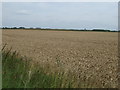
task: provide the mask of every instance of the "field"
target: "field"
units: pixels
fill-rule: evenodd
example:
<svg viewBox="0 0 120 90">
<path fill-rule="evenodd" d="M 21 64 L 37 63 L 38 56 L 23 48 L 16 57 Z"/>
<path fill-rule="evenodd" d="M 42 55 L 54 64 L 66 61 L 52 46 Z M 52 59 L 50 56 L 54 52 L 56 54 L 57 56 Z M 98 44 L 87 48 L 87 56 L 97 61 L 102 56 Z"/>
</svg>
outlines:
<svg viewBox="0 0 120 90">
<path fill-rule="evenodd" d="M 29 58 L 34 62 L 38 63 L 48 74 L 55 73 L 65 72 L 67 76 L 71 78 L 71 81 L 75 79 L 74 87 L 114 87 L 118 87 L 117 73 L 118 65 L 118 33 L 116 32 L 96 32 L 68 31 L 53 31 L 29 30 L 3 30 L 2 33 L 2 37 L 3 45 L 7 43 L 7 48 L 11 48 L 12 46 L 12 51 L 16 51 L 20 53 L 23 57 L 25 56 Z M 84 86 L 82 86 L 81 82 L 82 83 L 84 83 Z"/>
</svg>

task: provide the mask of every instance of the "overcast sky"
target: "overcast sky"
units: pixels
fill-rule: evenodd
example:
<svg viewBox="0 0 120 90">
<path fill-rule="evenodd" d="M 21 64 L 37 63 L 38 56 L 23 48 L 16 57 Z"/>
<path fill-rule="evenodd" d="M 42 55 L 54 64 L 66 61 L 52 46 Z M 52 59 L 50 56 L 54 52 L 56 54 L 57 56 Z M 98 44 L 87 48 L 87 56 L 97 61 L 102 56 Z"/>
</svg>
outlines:
<svg viewBox="0 0 120 90">
<path fill-rule="evenodd" d="M 20 2 L 22 3 L 14 2 L 4 2 L 2 6 L 3 6 L 2 11 L 3 9 L 2 15 L 3 13 L 2 22 L 3 20 L 2 25 L 4 26 L 13 27 L 15 26 L 20 27 L 18 26 L 30 27 L 55 28 L 64 28 L 69 29 L 67 28 L 76 29 L 84 29 L 82 28 L 90 29 L 97 28 L 106 29 L 110 29 L 117 30 L 118 26 L 117 27 L 118 15 L 118 3 L 116 2 L 94 2 L 55 2 L 44 2 L 46 3 L 41 2 L 37 3 L 29 2 Z"/>
</svg>

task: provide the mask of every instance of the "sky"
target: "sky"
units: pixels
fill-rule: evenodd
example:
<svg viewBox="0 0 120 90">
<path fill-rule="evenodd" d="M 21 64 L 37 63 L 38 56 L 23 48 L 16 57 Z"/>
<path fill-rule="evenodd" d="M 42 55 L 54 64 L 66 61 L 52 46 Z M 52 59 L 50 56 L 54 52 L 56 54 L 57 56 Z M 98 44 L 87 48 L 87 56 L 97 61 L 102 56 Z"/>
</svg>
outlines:
<svg viewBox="0 0 120 90">
<path fill-rule="evenodd" d="M 0 0 L 3 2 L 119 2 L 119 0 Z"/>
<path fill-rule="evenodd" d="M 118 26 L 117 24 L 118 22 L 118 3 L 116 2 L 3 2 L 2 7 L 2 26 L 13 27 L 18 27 L 22 26 L 27 27 L 32 27 L 51 28 L 57 28 L 74 29 L 104 29 L 117 30 Z"/>
</svg>

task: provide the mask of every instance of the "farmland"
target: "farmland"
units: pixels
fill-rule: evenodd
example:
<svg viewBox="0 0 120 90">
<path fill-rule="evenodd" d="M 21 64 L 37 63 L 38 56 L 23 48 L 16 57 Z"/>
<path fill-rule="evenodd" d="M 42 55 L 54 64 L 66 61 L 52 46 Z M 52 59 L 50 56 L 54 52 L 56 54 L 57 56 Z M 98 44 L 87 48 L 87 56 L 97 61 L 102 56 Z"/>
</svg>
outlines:
<svg viewBox="0 0 120 90">
<path fill-rule="evenodd" d="M 48 74 L 55 73 L 66 72 L 68 76 L 67 77 L 73 78 L 76 82 L 74 86 L 75 87 L 118 87 L 117 75 L 118 61 L 118 33 L 116 32 L 92 32 L 66 31 L 55 31 L 27 30 L 3 30 L 2 33 L 2 41 L 3 45 L 7 43 L 7 48 L 12 48 L 13 51 L 16 51 L 20 53 L 23 58 L 25 56 L 29 58 L 34 62 L 38 63 Z M 83 86 L 80 84 L 82 83 L 86 84 Z"/>
</svg>

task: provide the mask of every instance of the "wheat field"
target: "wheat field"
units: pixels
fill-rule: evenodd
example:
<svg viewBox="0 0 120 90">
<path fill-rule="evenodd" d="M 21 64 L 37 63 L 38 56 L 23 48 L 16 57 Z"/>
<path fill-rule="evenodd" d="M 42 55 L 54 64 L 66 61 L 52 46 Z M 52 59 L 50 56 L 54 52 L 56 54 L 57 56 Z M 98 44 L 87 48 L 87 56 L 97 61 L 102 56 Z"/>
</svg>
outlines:
<svg viewBox="0 0 120 90">
<path fill-rule="evenodd" d="M 32 59 L 34 63 L 35 62 L 40 64 L 39 65 L 43 67 L 48 73 L 48 74 L 53 73 L 59 73 L 64 71 L 68 77 L 74 78 L 76 81 L 76 87 L 78 87 L 81 82 L 85 83 L 84 87 L 108 87 L 113 88 L 118 87 L 117 73 L 118 69 L 118 33 L 116 32 L 94 32 L 84 31 L 86 32 L 80 31 L 63 31 L 35 30 L 3 30 L 2 33 L 2 41 L 3 45 L 6 44 L 8 48 L 12 47 L 13 52 L 14 50 L 18 52 L 23 56 L 25 56 Z"/>
</svg>

